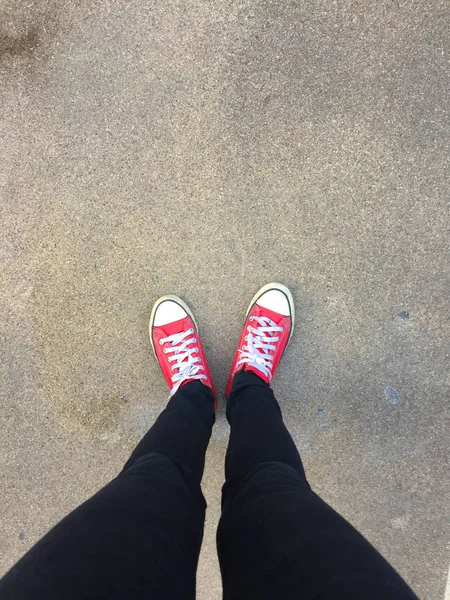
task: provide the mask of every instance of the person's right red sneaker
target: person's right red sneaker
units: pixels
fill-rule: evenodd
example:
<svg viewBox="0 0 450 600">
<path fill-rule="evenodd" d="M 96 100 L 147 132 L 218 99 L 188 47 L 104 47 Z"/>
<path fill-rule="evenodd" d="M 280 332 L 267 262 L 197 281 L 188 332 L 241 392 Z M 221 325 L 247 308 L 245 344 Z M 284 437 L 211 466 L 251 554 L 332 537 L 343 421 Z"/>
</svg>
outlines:
<svg viewBox="0 0 450 600">
<path fill-rule="evenodd" d="M 161 297 L 155 304 L 150 317 L 149 329 L 150 341 L 156 357 L 165 378 L 171 390 L 170 394 L 174 395 L 180 387 L 194 380 L 199 380 L 206 386 L 210 388 L 216 400 L 216 395 L 211 375 L 203 348 L 198 334 L 198 330 L 194 316 L 187 304 L 177 296 L 169 295 Z"/>
<path fill-rule="evenodd" d="M 247 312 L 247 316 L 232 366 L 226 389 L 226 398 L 230 396 L 234 375 L 239 371 L 244 370 L 253 372 L 263 379 L 266 383 L 270 384 L 286 347 L 293 333 L 294 321 L 294 301 L 291 293 L 286 286 L 276 283 L 266 284 L 254 297 Z"/>
</svg>

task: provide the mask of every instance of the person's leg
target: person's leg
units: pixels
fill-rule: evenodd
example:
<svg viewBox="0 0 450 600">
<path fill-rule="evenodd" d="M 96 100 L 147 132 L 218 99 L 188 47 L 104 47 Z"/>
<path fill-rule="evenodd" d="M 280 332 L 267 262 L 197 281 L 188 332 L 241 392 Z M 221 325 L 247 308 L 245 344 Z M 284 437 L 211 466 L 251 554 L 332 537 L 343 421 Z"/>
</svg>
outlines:
<svg viewBox="0 0 450 600">
<path fill-rule="evenodd" d="M 211 390 L 197 380 L 184 385 L 170 400 L 167 407 L 137 447 L 119 476 L 65 518 L 40 540 L 0 581 L 0 597 L 4 600 L 73 600 L 174 599 L 195 598 L 196 567 L 202 539 L 206 504 L 200 489 L 205 454 L 214 420 L 214 398 Z"/>
<path fill-rule="evenodd" d="M 226 481 L 223 491 L 223 512 L 218 531 L 218 550 L 224 586 L 224 600 L 291 598 L 333 600 L 337 598 L 399 600 L 416 598 L 401 578 L 364 537 L 314 493 L 307 482 L 299 454 L 291 437 L 283 423 L 279 406 L 269 385 L 252 372 L 243 372 L 236 375 L 233 390 L 228 400 L 227 416 L 231 426 L 230 440 L 226 460 Z"/>
<path fill-rule="evenodd" d="M 217 540 L 224 590 L 224 600 L 272 600 L 280 598 L 318 600 L 376 600 L 403 600 L 416 598 L 397 573 L 361 535 L 312 491 L 306 479 L 299 453 L 283 422 L 280 408 L 269 385 L 290 337 L 294 321 L 293 301 L 289 290 L 279 284 L 270 284 L 261 289 L 251 303 L 233 364 L 227 389 L 227 417 L 231 426 L 230 439 L 226 459 L 226 482 L 223 489 L 221 518 Z"/>
<path fill-rule="evenodd" d="M 215 417 L 215 397 L 210 374 L 192 315 L 187 306 L 177 297 L 164 297 L 155 304 L 150 323 L 150 338 L 157 358 L 173 394 L 166 408 L 134 451 L 119 476 L 60 522 L 13 567 L 0 582 L 0 596 L 2 600 L 99 600 L 150 599 L 155 600 L 194 599 L 197 563 L 202 539 L 206 504 L 200 488 L 206 451 Z"/>
</svg>

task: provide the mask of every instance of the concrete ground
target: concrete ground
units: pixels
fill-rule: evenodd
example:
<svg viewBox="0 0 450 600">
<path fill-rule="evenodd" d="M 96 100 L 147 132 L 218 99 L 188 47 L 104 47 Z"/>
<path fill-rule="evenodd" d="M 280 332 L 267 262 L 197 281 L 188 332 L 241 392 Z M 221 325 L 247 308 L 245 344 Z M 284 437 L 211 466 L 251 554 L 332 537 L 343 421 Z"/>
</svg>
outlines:
<svg viewBox="0 0 450 600">
<path fill-rule="evenodd" d="M 298 327 L 274 384 L 287 423 L 302 454 L 312 486 L 372 541 L 423 599 L 443 600 L 449 560 L 449 388 L 446 370 L 449 317 L 448 227 L 445 210 L 449 190 L 448 45 L 449 12 L 446 1 L 282 0 L 80 0 L 0 0 L 0 183 L 3 219 L 3 343 L 1 419 L 2 571 L 11 566 L 50 526 L 113 477 L 166 402 L 167 390 L 146 338 L 151 304 L 163 293 L 179 293 L 195 310 L 218 389 L 223 389 L 248 301 L 261 284 L 277 279 L 291 287 L 297 303 Z M 204 489 L 209 505 L 198 579 L 198 599 L 218 599 L 222 593 L 214 543 L 228 430 L 222 402 L 208 453 Z"/>
</svg>

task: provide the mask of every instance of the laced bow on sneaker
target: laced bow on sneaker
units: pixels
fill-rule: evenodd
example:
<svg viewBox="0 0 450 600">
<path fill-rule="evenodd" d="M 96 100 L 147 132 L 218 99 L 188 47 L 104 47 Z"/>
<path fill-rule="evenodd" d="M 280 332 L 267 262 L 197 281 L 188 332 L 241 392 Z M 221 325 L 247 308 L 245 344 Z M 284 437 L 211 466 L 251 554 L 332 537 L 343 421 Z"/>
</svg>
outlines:
<svg viewBox="0 0 450 600">
<path fill-rule="evenodd" d="M 199 364 L 201 360 L 200 356 L 194 357 L 193 354 L 199 352 L 199 347 L 190 348 L 189 346 L 197 341 L 195 337 L 187 339 L 187 336 L 194 334 L 194 329 L 192 328 L 184 332 L 179 333 L 160 339 L 159 344 L 171 343 L 171 347 L 164 347 L 163 352 L 167 354 L 175 353 L 167 359 L 170 362 L 174 362 L 171 368 L 175 373 L 171 378 L 173 385 L 171 391 L 171 395 L 175 394 L 183 382 L 189 379 L 207 379 L 206 375 L 199 372 L 205 369 L 203 365 Z"/>
<path fill-rule="evenodd" d="M 239 351 L 241 357 L 236 366 L 244 364 L 248 364 L 255 368 L 271 379 L 272 375 L 273 361 L 273 357 L 269 351 L 275 351 L 277 347 L 276 344 L 281 338 L 275 334 L 283 331 L 283 328 L 276 325 L 274 321 L 267 317 L 261 316 L 250 316 L 249 321 L 255 321 L 260 325 L 256 327 L 248 326 L 247 329 L 248 335 L 245 336 L 246 344 Z"/>
</svg>

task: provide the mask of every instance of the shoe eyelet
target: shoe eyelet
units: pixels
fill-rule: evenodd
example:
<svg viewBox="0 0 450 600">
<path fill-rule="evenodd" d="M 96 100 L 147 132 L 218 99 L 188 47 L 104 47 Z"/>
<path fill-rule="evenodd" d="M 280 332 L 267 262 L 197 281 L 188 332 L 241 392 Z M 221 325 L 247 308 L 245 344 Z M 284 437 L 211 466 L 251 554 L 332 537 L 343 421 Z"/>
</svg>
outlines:
<svg viewBox="0 0 450 600">
<path fill-rule="evenodd" d="M 249 325 L 247 328 L 248 333 L 249 332 L 250 334 L 251 329 Z"/>
<path fill-rule="evenodd" d="M 194 333 L 194 329 L 192 328 L 190 328 L 189 333 L 192 334 Z"/>
<path fill-rule="evenodd" d="M 161 340 L 160 338 L 159 343 L 162 347 L 163 343 L 162 338 Z"/>
<path fill-rule="evenodd" d="M 196 343 L 197 339 L 194 337 L 192 341 L 192 343 Z"/>
<path fill-rule="evenodd" d="M 199 349 L 197 346 L 194 350 L 195 353 L 199 353 Z"/>
</svg>

